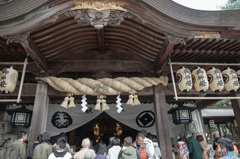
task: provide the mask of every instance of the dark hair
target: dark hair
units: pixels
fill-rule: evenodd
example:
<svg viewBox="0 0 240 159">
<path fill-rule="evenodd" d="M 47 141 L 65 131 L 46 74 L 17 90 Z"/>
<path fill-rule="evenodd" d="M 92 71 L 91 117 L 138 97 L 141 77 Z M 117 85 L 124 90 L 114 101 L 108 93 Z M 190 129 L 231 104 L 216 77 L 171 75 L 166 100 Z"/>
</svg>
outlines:
<svg viewBox="0 0 240 159">
<path fill-rule="evenodd" d="M 234 151 L 234 146 L 233 148 L 232 140 L 228 138 L 221 137 L 217 139 L 219 140 L 215 141 L 220 145 L 221 148 L 225 148 L 227 152 L 228 151 Z"/>
<path fill-rule="evenodd" d="M 116 145 L 120 145 L 119 139 L 115 137 L 112 141 L 112 146 Z"/>
<path fill-rule="evenodd" d="M 153 140 L 153 135 L 151 133 L 147 133 L 147 136 L 146 137 L 151 140 Z"/>
<path fill-rule="evenodd" d="M 184 141 L 184 139 L 180 137 L 181 138 L 177 139 L 178 143 L 180 141 Z"/>
<path fill-rule="evenodd" d="M 148 133 L 147 132 L 145 129 L 142 129 L 140 132 L 146 137 Z"/>
<path fill-rule="evenodd" d="M 106 155 L 107 153 L 107 148 L 106 144 L 102 143 L 100 143 L 97 155 L 99 154 Z"/>
<path fill-rule="evenodd" d="M 124 140 L 125 145 L 127 146 L 131 146 L 132 144 L 132 139 L 129 135 L 129 137 L 125 137 Z"/>
<path fill-rule="evenodd" d="M 27 133 L 24 131 L 19 131 L 18 135 L 18 139 L 20 139 L 26 135 Z"/>
<path fill-rule="evenodd" d="M 37 136 L 37 141 L 39 141 L 40 143 L 41 134 Z"/>
<path fill-rule="evenodd" d="M 139 137 L 142 137 L 144 140 L 145 136 L 141 133 L 138 133 L 136 137 L 137 140 Z"/>
<path fill-rule="evenodd" d="M 57 141 L 56 145 L 60 145 L 58 146 L 62 149 L 64 149 L 66 145 L 66 141 L 64 137 L 60 137 Z"/>
<path fill-rule="evenodd" d="M 41 143 L 45 142 L 50 143 L 51 141 L 51 139 L 48 133 L 47 132 L 43 132 L 45 133 L 41 134 L 39 141 Z"/>
<path fill-rule="evenodd" d="M 66 133 L 62 132 L 60 133 L 60 137 L 66 137 Z"/>
<path fill-rule="evenodd" d="M 199 142 L 202 141 L 203 141 L 203 136 L 202 135 L 198 135 L 196 138 Z"/>
<path fill-rule="evenodd" d="M 158 142 L 157 138 L 155 137 L 153 137 L 152 140 L 152 142 Z"/>
</svg>

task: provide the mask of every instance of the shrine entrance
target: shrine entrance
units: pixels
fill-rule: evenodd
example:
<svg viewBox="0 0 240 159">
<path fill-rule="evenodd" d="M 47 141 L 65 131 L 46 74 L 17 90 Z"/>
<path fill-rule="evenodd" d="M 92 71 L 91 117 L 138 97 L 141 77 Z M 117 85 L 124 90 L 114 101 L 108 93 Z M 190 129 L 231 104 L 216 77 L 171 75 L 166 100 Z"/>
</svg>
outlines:
<svg viewBox="0 0 240 159">
<path fill-rule="evenodd" d="M 94 119 L 88 123 L 76 129 L 75 130 L 75 143 L 77 147 L 81 146 L 82 139 L 89 137 L 92 141 L 94 146 L 100 139 L 101 141 L 102 139 L 103 143 L 109 144 L 109 138 L 113 136 L 114 136 L 120 139 L 120 141 L 124 141 L 123 140 L 126 136 L 130 136 L 134 139 L 138 131 L 129 127 L 114 119 L 106 113 L 104 112 L 102 113 Z"/>
</svg>

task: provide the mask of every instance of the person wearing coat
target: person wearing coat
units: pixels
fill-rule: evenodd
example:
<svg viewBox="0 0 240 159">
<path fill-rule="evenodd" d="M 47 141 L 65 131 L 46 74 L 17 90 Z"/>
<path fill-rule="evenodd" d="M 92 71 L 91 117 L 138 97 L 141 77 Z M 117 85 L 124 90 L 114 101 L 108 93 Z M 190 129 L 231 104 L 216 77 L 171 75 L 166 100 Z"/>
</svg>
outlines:
<svg viewBox="0 0 240 159">
<path fill-rule="evenodd" d="M 132 146 L 132 139 L 129 135 L 129 137 L 125 137 L 124 140 L 123 148 L 122 149 L 119 154 L 119 157 L 117 158 L 122 159 L 137 159 L 137 152 L 135 148 L 133 147 Z"/>
<path fill-rule="evenodd" d="M 209 159 L 207 151 L 207 143 L 203 141 L 203 136 L 201 135 L 199 135 L 195 138 L 199 141 L 202 151 L 202 153 L 203 159 Z"/>
<path fill-rule="evenodd" d="M 108 151 L 107 159 L 118 159 L 118 156 L 121 149 L 120 144 L 118 138 L 115 137 L 112 142 L 112 146 Z"/>
<path fill-rule="evenodd" d="M 184 138 L 186 139 L 187 147 L 188 145 L 190 159 L 203 159 L 202 156 L 202 152 L 201 147 L 198 141 L 194 138 L 190 132 L 186 131 L 184 133 Z"/>
<path fill-rule="evenodd" d="M 49 134 L 45 132 L 46 133 L 41 134 L 40 136 L 39 143 L 35 148 L 33 154 L 33 159 L 48 159 L 48 158 L 52 152 L 52 144 L 50 142 L 50 138 Z"/>
<path fill-rule="evenodd" d="M 25 159 L 26 157 L 26 146 L 25 142 L 27 138 L 27 133 L 23 131 L 20 131 L 18 134 L 18 140 L 14 141 L 11 145 L 9 149 L 10 149 L 9 152 L 9 159 L 15 159 L 20 158 Z"/>
<path fill-rule="evenodd" d="M 155 154 L 159 159 L 161 156 L 161 152 L 156 138 L 154 136 L 153 139 L 152 139 L 154 147 Z M 155 158 L 156 158 L 156 157 L 155 156 Z"/>
<path fill-rule="evenodd" d="M 107 159 L 106 154 L 107 156 L 107 148 L 106 144 L 100 143 L 99 146 L 97 154 L 95 158 L 93 159 Z"/>
<path fill-rule="evenodd" d="M 187 147 L 187 145 L 183 140 L 182 138 L 179 138 L 177 143 L 175 144 L 174 149 L 175 154 L 174 155 L 176 156 L 173 156 L 177 159 L 189 159 L 189 151 Z"/>
</svg>

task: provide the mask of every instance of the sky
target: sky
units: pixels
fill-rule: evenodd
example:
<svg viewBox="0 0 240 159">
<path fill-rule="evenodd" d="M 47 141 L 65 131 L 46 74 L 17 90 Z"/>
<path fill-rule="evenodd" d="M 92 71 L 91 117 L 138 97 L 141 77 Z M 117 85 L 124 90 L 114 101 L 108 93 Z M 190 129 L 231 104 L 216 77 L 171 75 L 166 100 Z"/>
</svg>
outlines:
<svg viewBox="0 0 240 159">
<path fill-rule="evenodd" d="M 190 8 L 202 10 L 221 10 L 216 6 L 220 6 L 226 3 L 228 1 L 226 0 L 172 0 L 180 4 Z"/>
</svg>

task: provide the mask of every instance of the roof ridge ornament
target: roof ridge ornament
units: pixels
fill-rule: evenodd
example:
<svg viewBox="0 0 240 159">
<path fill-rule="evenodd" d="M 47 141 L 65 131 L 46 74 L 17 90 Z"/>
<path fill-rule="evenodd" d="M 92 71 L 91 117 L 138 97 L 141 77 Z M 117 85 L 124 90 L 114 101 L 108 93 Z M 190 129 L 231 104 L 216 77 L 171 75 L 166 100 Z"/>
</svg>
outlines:
<svg viewBox="0 0 240 159">
<path fill-rule="evenodd" d="M 180 44 L 178 43 L 185 45 L 186 47 L 186 42 L 184 37 L 180 37 L 166 32 L 164 32 L 164 33 L 166 37 L 169 41 L 171 43 L 176 44 Z"/>
<path fill-rule="evenodd" d="M 112 9 L 116 10 L 127 11 L 127 10 L 122 7 L 125 6 L 129 5 L 129 3 L 125 1 L 117 0 L 119 1 L 111 0 L 74 0 L 69 2 L 70 4 L 74 4 L 75 6 L 70 10 L 87 9 L 93 9 L 99 11 L 107 10 Z"/>
<path fill-rule="evenodd" d="M 30 35 L 30 31 L 28 31 L 26 32 L 19 33 L 17 34 L 4 36 L 3 38 L 7 39 L 6 44 L 13 43 L 13 42 L 16 43 L 27 43 L 28 45 L 28 36 Z"/>
<path fill-rule="evenodd" d="M 116 26 L 120 25 L 122 21 L 126 18 L 130 18 L 134 16 L 131 13 L 123 11 L 117 10 L 110 10 L 98 11 L 91 9 L 80 9 L 78 10 L 74 10 L 66 12 L 65 15 L 70 17 L 74 17 L 74 18 L 77 22 L 79 24 L 82 26 L 86 26 L 90 25 L 97 29 L 101 29 L 108 25 L 111 26 Z"/>
</svg>

